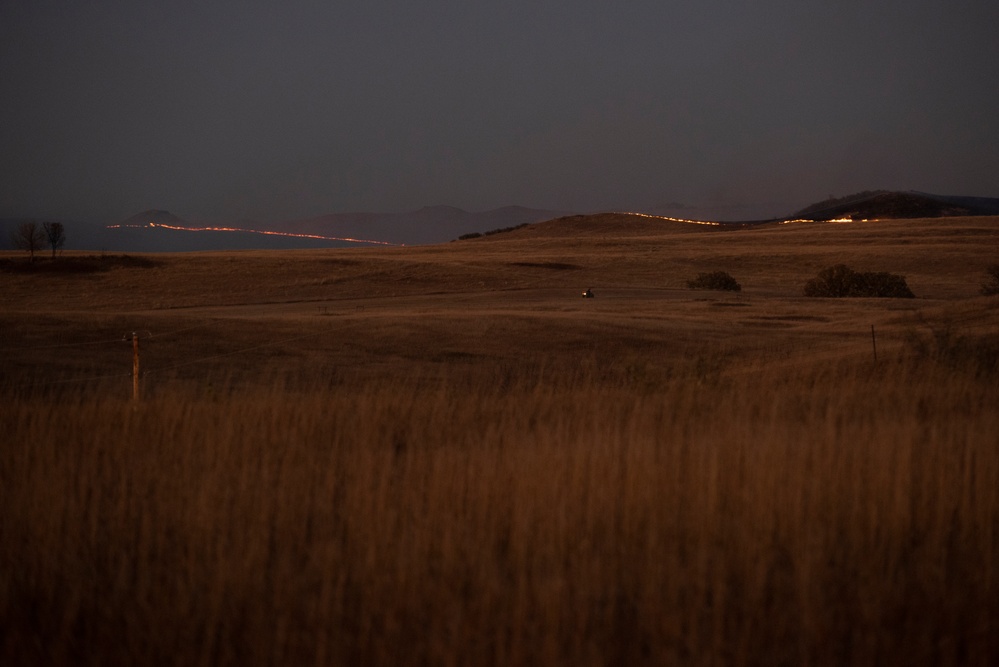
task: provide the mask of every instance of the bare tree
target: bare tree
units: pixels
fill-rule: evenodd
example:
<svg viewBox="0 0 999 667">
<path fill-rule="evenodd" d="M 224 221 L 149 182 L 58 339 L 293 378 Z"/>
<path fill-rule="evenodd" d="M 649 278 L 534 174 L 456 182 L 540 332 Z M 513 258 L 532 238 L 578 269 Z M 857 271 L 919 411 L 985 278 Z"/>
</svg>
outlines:
<svg viewBox="0 0 999 667">
<path fill-rule="evenodd" d="M 43 227 L 44 233 L 52 250 L 52 258 L 55 259 L 56 251 L 64 245 L 66 239 L 64 225 L 58 222 L 44 222 Z"/>
<path fill-rule="evenodd" d="M 33 262 L 34 254 L 36 250 L 40 250 L 46 239 L 42 229 L 37 223 L 32 221 L 23 223 L 17 226 L 11 234 L 11 239 L 12 243 L 15 248 L 28 251 Z"/>
</svg>

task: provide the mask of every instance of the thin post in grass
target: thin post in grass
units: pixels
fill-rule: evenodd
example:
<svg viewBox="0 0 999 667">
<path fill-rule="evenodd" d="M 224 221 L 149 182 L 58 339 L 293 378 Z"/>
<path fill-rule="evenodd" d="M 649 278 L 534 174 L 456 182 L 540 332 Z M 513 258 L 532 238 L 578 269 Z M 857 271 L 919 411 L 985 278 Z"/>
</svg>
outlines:
<svg viewBox="0 0 999 667">
<path fill-rule="evenodd" d="M 133 354 L 133 371 L 132 375 L 133 383 L 133 389 L 132 398 L 133 402 L 139 402 L 139 351 L 138 332 L 132 332 Z"/>
<path fill-rule="evenodd" d="M 875 329 L 874 325 L 871 325 L 871 333 L 874 361 L 876 364 L 878 360 L 877 353 L 877 349 L 876 340 Z"/>
</svg>

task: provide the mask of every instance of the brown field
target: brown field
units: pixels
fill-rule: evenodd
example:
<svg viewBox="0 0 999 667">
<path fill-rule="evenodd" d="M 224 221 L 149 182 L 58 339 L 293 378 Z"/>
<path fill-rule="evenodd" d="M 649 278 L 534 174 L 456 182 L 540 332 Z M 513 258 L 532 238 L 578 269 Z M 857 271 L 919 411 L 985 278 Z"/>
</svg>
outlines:
<svg viewBox="0 0 999 667">
<path fill-rule="evenodd" d="M 999 660 L 999 298 L 978 295 L 988 265 L 999 262 L 999 218 L 972 218 L 778 226 L 726 231 L 607 216 L 556 221 L 475 240 L 426 247 L 99 257 L 67 256 L 32 267 L 10 252 L 0 262 L 0 664 L 534 665 L 539 664 L 990 665 Z M 801 297 L 803 285 L 821 269 L 835 264 L 904 275 L 917 299 L 816 299 Z M 688 290 L 686 280 L 713 270 L 729 271 L 743 286 L 739 294 Z M 131 402 L 132 331 L 140 335 L 142 399 Z"/>
</svg>

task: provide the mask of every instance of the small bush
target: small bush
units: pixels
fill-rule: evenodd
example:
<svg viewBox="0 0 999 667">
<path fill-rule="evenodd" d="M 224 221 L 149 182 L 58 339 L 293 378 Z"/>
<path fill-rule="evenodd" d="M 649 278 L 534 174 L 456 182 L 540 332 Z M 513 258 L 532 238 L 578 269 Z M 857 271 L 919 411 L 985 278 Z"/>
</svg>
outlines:
<svg viewBox="0 0 999 667">
<path fill-rule="evenodd" d="M 894 298 L 914 298 L 914 295 L 908 286 L 903 276 L 885 272 L 857 273 L 858 289 L 858 296 Z"/>
<path fill-rule="evenodd" d="M 858 274 L 843 263 L 821 270 L 817 277 L 807 282 L 804 289 L 804 295 L 811 297 L 830 297 L 834 298 L 856 296 L 859 288 Z"/>
<path fill-rule="evenodd" d="M 871 297 L 894 298 L 915 298 L 903 276 L 882 272 L 857 272 L 842 264 L 839 264 L 822 270 L 817 277 L 807 282 L 804 288 L 804 295 L 810 297 Z"/>
<path fill-rule="evenodd" d="M 686 281 L 689 289 L 701 289 L 727 291 L 741 291 L 741 286 L 729 273 L 722 271 L 717 271 L 709 273 L 701 273 L 695 279 Z"/>
<path fill-rule="evenodd" d="M 981 293 L 986 296 L 999 295 L 999 264 L 993 264 L 986 268 L 987 279 L 981 286 Z"/>
</svg>

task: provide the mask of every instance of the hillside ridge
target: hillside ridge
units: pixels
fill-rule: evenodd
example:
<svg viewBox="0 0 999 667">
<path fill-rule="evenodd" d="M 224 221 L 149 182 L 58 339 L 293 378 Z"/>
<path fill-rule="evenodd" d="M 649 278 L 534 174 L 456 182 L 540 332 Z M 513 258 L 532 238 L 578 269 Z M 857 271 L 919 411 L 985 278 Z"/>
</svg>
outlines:
<svg viewBox="0 0 999 667">
<path fill-rule="evenodd" d="M 999 214 L 999 199 L 982 197 L 967 197 L 940 195 L 911 191 L 874 190 L 860 192 L 845 197 L 828 199 L 808 206 L 790 215 L 789 219 L 829 220 L 834 219 L 895 219 L 993 215 Z"/>
</svg>

